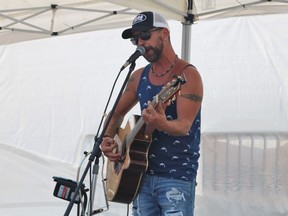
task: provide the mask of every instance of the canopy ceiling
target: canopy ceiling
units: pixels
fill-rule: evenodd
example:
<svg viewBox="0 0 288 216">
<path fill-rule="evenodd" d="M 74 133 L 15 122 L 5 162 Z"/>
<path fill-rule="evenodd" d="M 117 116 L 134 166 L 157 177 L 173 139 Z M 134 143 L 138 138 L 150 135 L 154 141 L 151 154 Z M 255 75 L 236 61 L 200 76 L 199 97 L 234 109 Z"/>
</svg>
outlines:
<svg viewBox="0 0 288 216">
<path fill-rule="evenodd" d="M 94 0 L 87 1 L 79 0 L 43 0 L 39 1 L 31 0 L 10 0 L 8 1 L 1 1 L 0 6 L 0 44 L 8 44 L 28 40 L 69 34 L 90 31 L 120 27 L 129 26 L 137 13 L 144 10 L 154 10 L 160 12 L 168 19 L 176 20 L 190 24 L 196 20 L 221 18 L 234 16 L 253 15 L 268 13 L 287 13 L 288 9 L 288 0 L 262 0 L 258 1 L 252 0 L 160 0 Z"/>
</svg>

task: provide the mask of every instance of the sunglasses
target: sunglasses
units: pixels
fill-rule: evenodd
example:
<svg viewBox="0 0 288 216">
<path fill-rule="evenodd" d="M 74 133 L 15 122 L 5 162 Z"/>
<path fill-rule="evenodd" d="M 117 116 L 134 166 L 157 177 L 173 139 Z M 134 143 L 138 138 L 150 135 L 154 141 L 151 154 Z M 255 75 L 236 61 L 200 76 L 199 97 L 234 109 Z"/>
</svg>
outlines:
<svg viewBox="0 0 288 216">
<path fill-rule="evenodd" d="M 155 28 L 153 29 L 152 29 L 148 31 L 142 31 L 138 34 L 133 35 L 130 40 L 131 41 L 133 45 L 137 45 L 138 43 L 139 37 L 141 40 L 145 40 L 145 41 L 150 39 L 151 37 L 151 32 L 157 31 L 162 29 L 164 28 Z"/>
</svg>

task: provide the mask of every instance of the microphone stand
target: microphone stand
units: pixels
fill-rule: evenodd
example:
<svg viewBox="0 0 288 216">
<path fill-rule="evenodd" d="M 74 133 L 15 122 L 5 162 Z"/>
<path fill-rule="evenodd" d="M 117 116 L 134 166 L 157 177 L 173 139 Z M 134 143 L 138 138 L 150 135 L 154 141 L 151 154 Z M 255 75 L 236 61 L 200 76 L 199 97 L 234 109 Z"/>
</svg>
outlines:
<svg viewBox="0 0 288 216">
<path fill-rule="evenodd" d="M 94 146 L 87 165 L 78 183 L 74 193 L 64 214 L 64 216 L 68 216 L 70 213 L 77 196 L 79 193 L 80 189 L 83 184 L 84 180 L 93 161 L 95 160 L 95 163 L 97 163 L 96 167 L 97 170 L 99 166 L 99 158 L 101 157 L 102 153 L 100 146 L 101 142 L 110 122 L 123 92 L 127 84 L 131 74 L 134 69 L 136 65 L 134 60 L 131 64 L 129 70 L 129 71 L 119 92 L 113 107 L 110 112 L 111 113 L 108 117 L 101 134 L 100 134 L 99 138 L 95 137 L 94 142 L 95 140 Z M 90 216 L 92 212 L 92 209 L 90 206 L 89 213 Z M 92 186 L 96 186 L 97 185 L 93 182 L 92 185 Z M 95 181 L 96 181 L 96 178 L 93 178 L 93 181 Z M 120 73 L 121 71 L 125 68 L 121 68 Z M 94 193 L 92 197 L 94 200 Z M 93 175 L 95 174 L 96 175 L 98 173 L 93 173 Z M 93 191 L 93 188 L 89 189 Z M 93 202 L 93 200 L 90 201 Z M 96 156 L 96 161 L 95 159 Z"/>
</svg>

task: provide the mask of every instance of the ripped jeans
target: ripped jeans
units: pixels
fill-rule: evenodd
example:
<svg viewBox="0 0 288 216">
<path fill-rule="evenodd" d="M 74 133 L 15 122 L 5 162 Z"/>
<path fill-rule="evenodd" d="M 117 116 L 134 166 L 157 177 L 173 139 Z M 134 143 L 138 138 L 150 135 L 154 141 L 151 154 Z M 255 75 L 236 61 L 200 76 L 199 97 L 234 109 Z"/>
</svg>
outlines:
<svg viewBox="0 0 288 216">
<path fill-rule="evenodd" d="M 144 174 L 141 183 L 138 193 L 133 202 L 132 213 L 133 216 L 193 216 L 194 209 L 196 181 L 186 181 L 155 176 Z"/>
</svg>

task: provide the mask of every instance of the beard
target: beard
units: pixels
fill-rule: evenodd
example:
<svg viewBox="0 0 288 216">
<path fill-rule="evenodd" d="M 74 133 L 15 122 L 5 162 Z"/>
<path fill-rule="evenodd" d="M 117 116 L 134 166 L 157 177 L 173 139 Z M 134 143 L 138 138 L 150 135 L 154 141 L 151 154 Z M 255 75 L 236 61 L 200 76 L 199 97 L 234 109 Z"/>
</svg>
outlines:
<svg viewBox="0 0 288 216">
<path fill-rule="evenodd" d="M 144 57 L 148 62 L 153 63 L 157 62 L 160 58 L 162 55 L 164 47 L 164 44 L 162 38 L 159 38 L 158 41 L 157 45 L 154 47 L 151 46 L 145 47 L 146 51 L 148 51 L 152 50 L 152 54 L 151 56 L 147 56 L 145 55 Z"/>
</svg>

